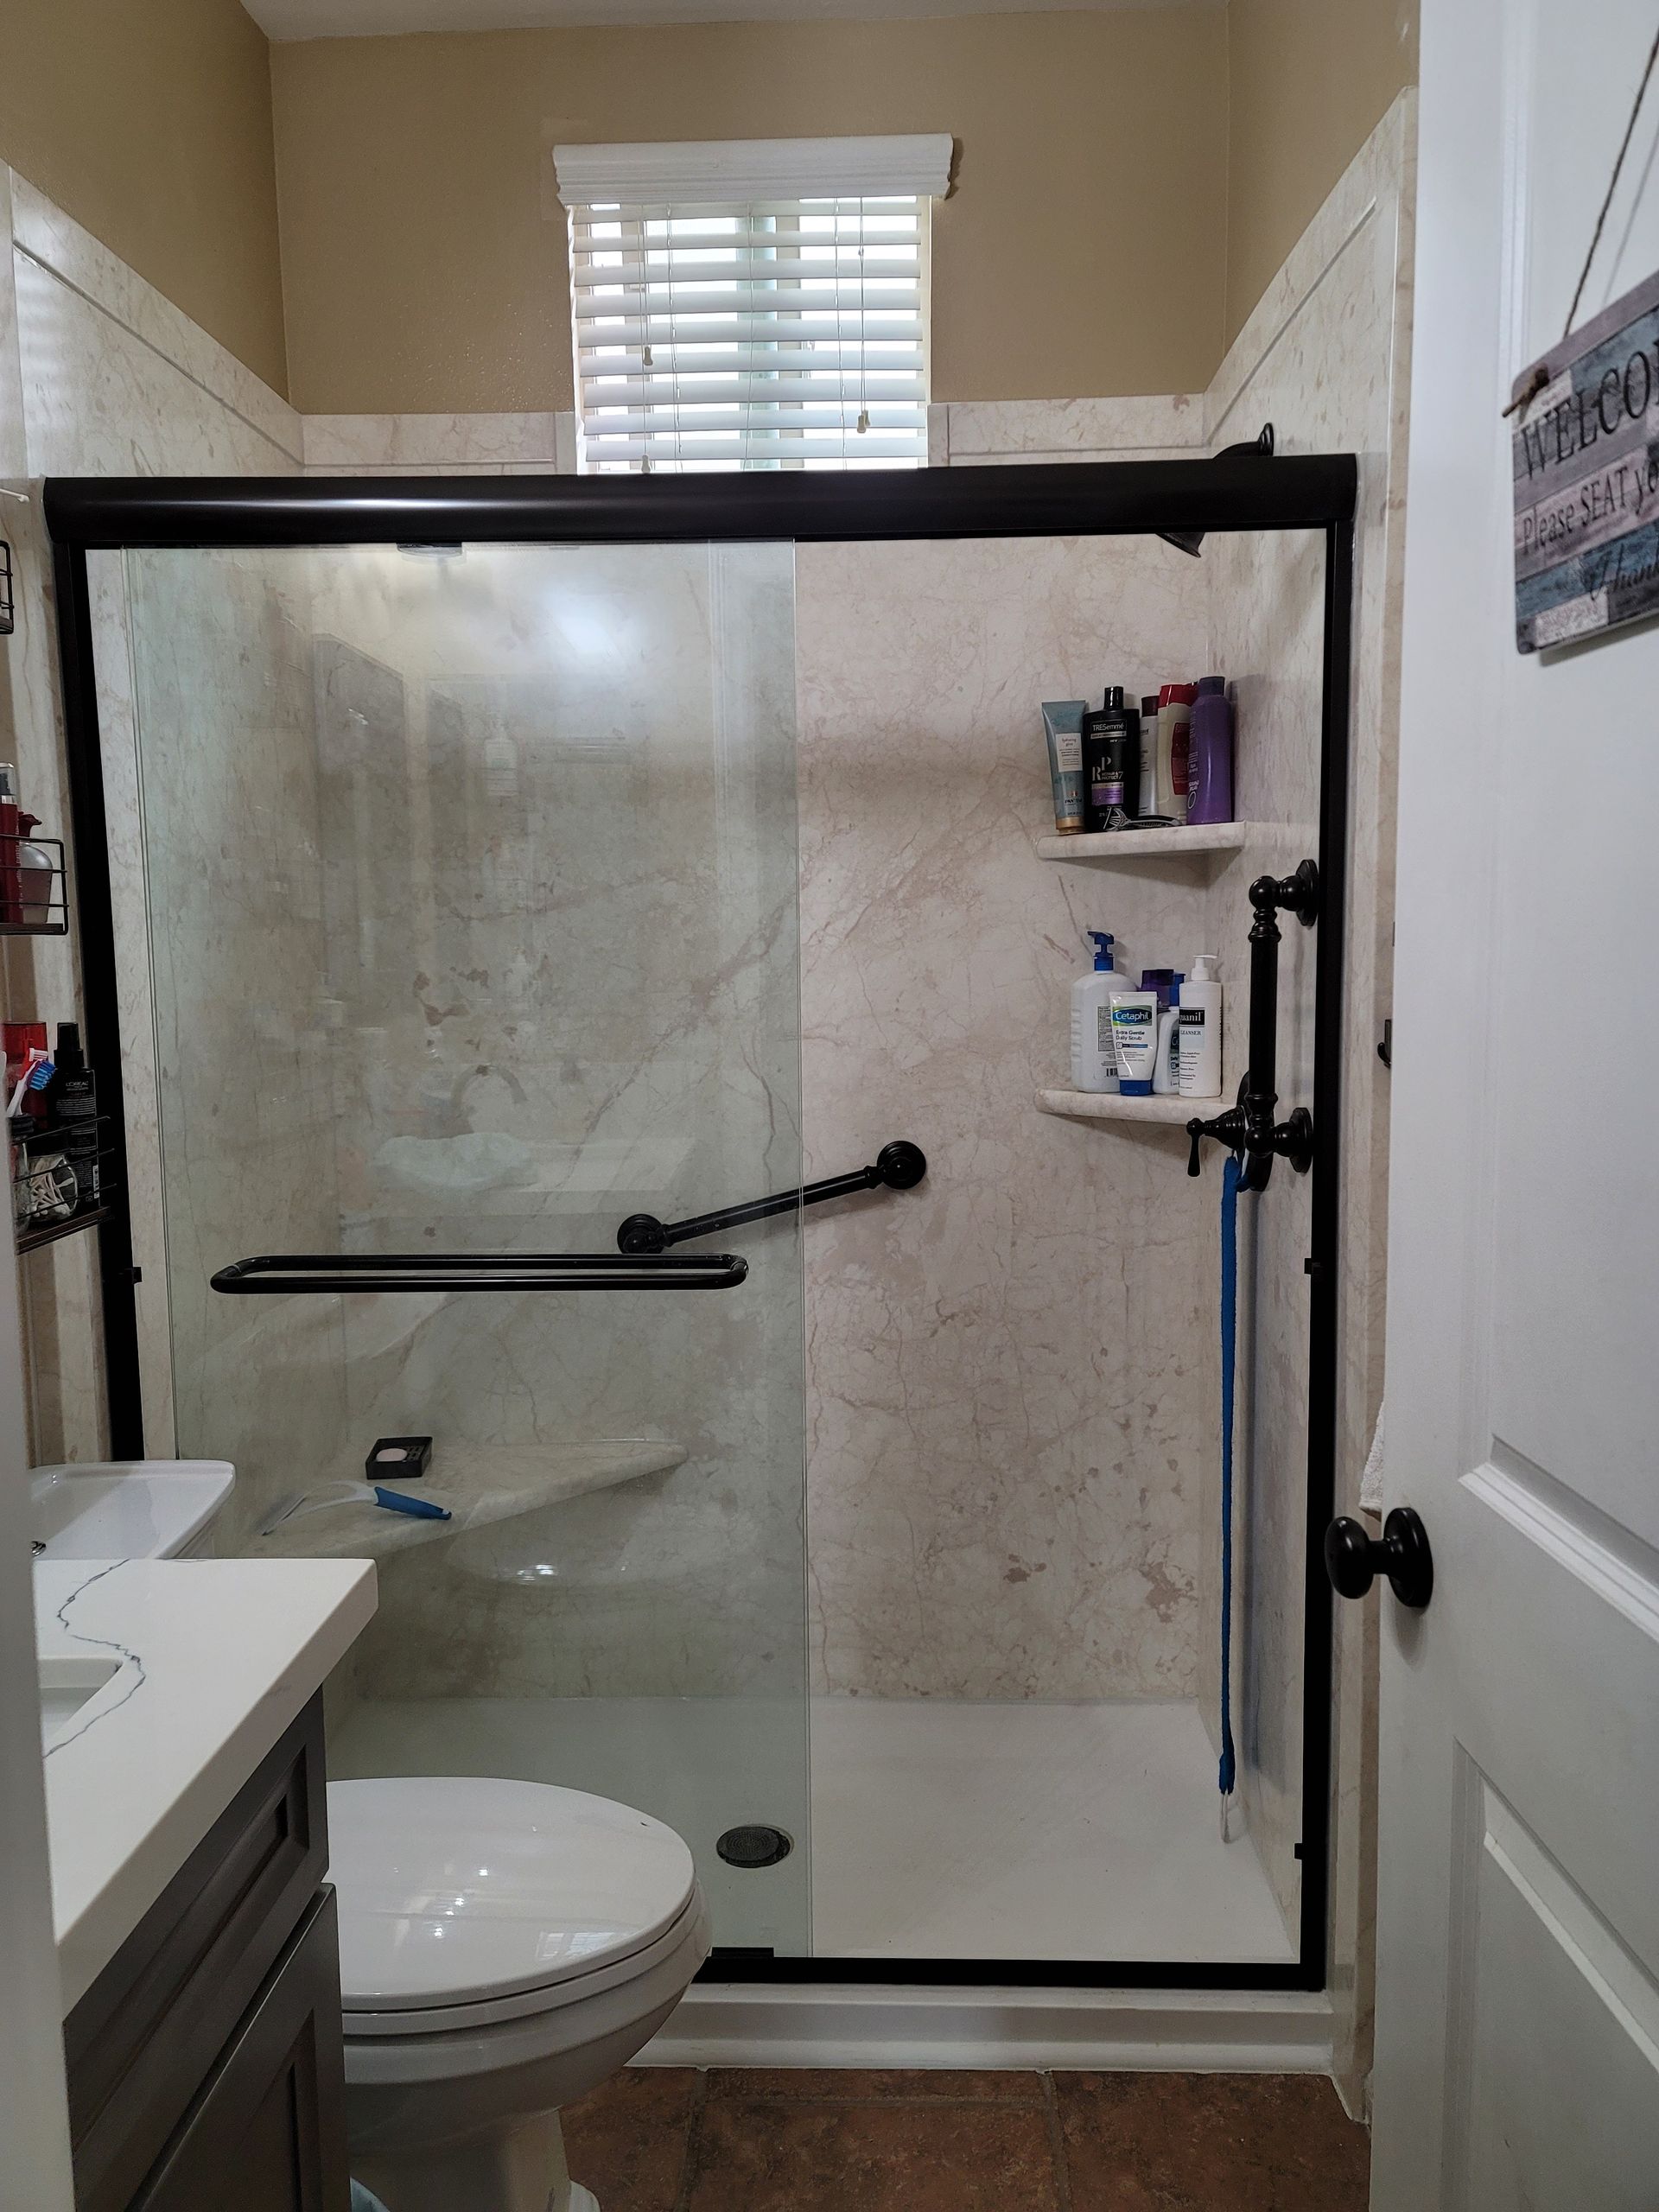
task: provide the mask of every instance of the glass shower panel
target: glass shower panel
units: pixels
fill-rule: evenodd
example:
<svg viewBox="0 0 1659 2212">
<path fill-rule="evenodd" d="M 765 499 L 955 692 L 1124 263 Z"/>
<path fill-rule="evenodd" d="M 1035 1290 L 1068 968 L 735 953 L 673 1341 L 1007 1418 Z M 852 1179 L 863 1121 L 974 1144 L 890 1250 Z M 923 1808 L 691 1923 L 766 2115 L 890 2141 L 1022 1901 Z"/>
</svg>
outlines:
<svg viewBox="0 0 1659 2212">
<path fill-rule="evenodd" d="M 334 1771 L 490 1773 L 590 1788 L 657 1813 L 688 1837 L 716 1909 L 716 1942 L 798 1953 L 808 1947 L 802 1241 L 796 1211 L 690 1248 L 739 1251 L 749 1272 L 736 1289 L 224 1297 L 208 1287 L 214 1270 L 256 1254 L 614 1253 L 620 1223 L 639 1211 L 671 1221 L 801 1182 L 793 564 L 791 548 L 469 546 L 131 552 L 127 558 L 147 879 L 177 1450 L 233 1460 L 239 1476 L 226 1549 L 377 1556 L 381 1610 L 330 1713 Z M 363 1480 L 378 1438 L 432 1436 L 426 1491 L 454 1509 L 450 1522 L 413 1521 L 330 1491 Z M 715 1852 L 725 1830 L 760 1823 L 794 1846 L 777 1865 L 737 1871 Z"/>
</svg>

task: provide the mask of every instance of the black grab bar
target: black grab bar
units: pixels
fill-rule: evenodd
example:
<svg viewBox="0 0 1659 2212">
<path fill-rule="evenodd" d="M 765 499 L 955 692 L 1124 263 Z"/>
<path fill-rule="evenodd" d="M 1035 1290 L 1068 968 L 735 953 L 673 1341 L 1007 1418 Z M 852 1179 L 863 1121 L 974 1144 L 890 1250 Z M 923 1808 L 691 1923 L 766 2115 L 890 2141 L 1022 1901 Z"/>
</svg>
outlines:
<svg viewBox="0 0 1659 2212">
<path fill-rule="evenodd" d="M 224 1266 L 210 1278 L 214 1292 L 240 1295 L 306 1293 L 419 1293 L 721 1289 L 737 1287 L 747 1277 L 747 1262 L 736 1255 L 623 1258 L 612 1254 L 392 1254 L 260 1255 Z"/>
<path fill-rule="evenodd" d="M 1287 1158 L 1296 1173 L 1307 1173 L 1314 1156 L 1314 1127 L 1307 1109 L 1297 1106 L 1282 1122 L 1274 1120 L 1277 1099 L 1278 958 L 1281 936 L 1277 912 L 1289 911 L 1304 927 L 1313 928 L 1320 916 L 1322 889 L 1318 863 L 1308 858 L 1284 879 L 1264 874 L 1250 884 L 1249 896 L 1255 915 L 1249 935 L 1250 958 L 1248 1070 L 1242 1079 L 1236 1104 L 1217 1117 L 1194 1117 L 1185 1124 L 1190 1139 L 1189 1176 L 1200 1175 L 1200 1141 L 1205 1135 L 1224 1142 L 1246 1162 L 1238 1188 L 1260 1192 L 1267 1189 L 1275 1157 Z"/>
<path fill-rule="evenodd" d="M 617 1230 L 618 1250 L 627 1255 L 660 1254 L 670 1245 L 830 1199 L 878 1188 L 905 1190 L 915 1187 L 926 1174 L 927 1160 L 919 1147 L 904 1140 L 885 1144 L 874 1163 L 846 1173 L 751 1202 L 668 1224 L 646 1213 L 629 1217 Z"/>
</svg>

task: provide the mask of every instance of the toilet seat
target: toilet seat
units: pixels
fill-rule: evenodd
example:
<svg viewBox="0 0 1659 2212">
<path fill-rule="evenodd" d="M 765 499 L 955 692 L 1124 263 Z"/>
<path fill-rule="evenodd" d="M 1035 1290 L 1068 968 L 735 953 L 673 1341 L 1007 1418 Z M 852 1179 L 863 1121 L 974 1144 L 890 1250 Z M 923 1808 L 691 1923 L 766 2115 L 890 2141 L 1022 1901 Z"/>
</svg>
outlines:
<svg viewBox="0 0 1659 2212">
<path fill-rule="evenodd" d="M 454 2033 L 557 2010 L 643 1977 L 680 1951 L 704 1913 L 690 1852 L 677 1834 L 648 1815 L 583 1792 L 543 1784 L 459 1777 L 346 1781 L 329 1784 L 330 1871 L 339 1900 L 343 2029 L 346 2036 L 380 2040 Z"/>
</svg>

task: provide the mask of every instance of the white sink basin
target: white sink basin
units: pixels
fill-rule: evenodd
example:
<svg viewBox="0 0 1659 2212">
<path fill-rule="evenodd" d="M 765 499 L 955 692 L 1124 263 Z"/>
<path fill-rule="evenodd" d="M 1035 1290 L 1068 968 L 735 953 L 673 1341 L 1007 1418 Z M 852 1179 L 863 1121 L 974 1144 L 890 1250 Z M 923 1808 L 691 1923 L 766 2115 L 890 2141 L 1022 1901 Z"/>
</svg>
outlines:
<svg viewBox="0 0 1659 2212">
<path fill-rule="evenodd" d="M 42 1745 L 47 1747 L 61 1733 L 81 1709 L 120 1671 L 121 1661 L 89 1657 L 44 1657 L 38 1660 Z"/>
<path fill-rule="evenodd" d="M 53 1560 L 112 1560 L 142 1557 L 178 1557 L 200 1547 L 234 1484 L 234 1467 L 216 1460 L 143 1460 L 62 1465 L 35 1469 L 31 1473 L 31 1535 L 39 1548 L 35 1556 Z"/>
</svg>

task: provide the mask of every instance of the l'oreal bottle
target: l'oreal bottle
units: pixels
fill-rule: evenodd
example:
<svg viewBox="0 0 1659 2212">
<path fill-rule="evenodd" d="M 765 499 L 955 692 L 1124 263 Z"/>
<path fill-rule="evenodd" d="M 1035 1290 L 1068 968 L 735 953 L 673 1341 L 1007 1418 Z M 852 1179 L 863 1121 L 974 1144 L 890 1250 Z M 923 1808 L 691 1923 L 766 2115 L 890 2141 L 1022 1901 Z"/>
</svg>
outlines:
<svg viewBox="0 0 1659 2212">
<path fill-rule="evenodd" d="M 1112 966 L 1114 938 L 1110 933 L 1089 931 L 1096 949 L 1092 970 L 1076 979 L 1071 988 L 1071 1048 L 1072 1086 L 1076 1090 L 1100 1094 L 1116 1093 L 1120 1086 L 1113 1050 L 1110 1009 L 1111 995 L 1124 988 L 1128 979 Z"/>
</svg>

